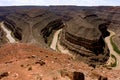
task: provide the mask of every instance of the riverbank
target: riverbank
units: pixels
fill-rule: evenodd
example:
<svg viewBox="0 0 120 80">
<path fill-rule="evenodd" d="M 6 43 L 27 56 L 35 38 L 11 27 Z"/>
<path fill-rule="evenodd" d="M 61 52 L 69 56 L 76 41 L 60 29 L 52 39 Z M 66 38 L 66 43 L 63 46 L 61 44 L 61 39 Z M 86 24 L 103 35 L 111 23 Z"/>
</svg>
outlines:
<svg viewBox="0 0 120 80">
<path fill-rule="evenodd" d="M 15 43 L 17 41 L 12 37 L 11 33 L 13 33 L 5 27 L 4 22 L 1 22 L 0 25 L 3 30 L 6 34 L 6 37 L 10 43 Z"/>
<path fill-rule="evenodd" d="M 116 59 L 117 63 L 116 61 L 116 66 L 115 66 L 112 68 L 116 70 L 120 69 L 120 56 L 114 49 L 114 47 L 111 42 L 112 37 L 116 34 L 112 31 L 110 30 L 107 30 L 110 32 L 110 36 L 109 36 L 105 38 L 105 42 L 106 42 L 110 51 L 110 55 L 114 55 Z M 110 57 L 107 63 L 107 64 L 111 64 L 113 62 L 112 57 Z"/>
<path fill-rule="evenodd" d="M 116 60 L 113 59 L 112 56 L 110 56 L 109 60 L 108 60 L 107 65 L 111 65 L 112 62 L 113 64 L 116 63 L 116 66 L 112 67 L 113 69 L 117 69 L 117 70 L 120 69 L 120 55 L 114 50 L 114 46 L 112 45 L 111 40 L 112 38 L 116 34 L 113 31 L 109 30 L 110 33 L 110 36 L 107 37 L 105 38 L 105 41 L 107 44 L 110 51 L 110 55 L 114 55 L 115 58 L 116 58 Z M 53 50 L 57 50 L 58 49 L 58 51 L 60 51 L 61 53 L 69 54 L 71 52 L 63 47 L 63 46 L 60 45 L 58 39 L 60 31 L 62 31 L 62 29 L 59 30 L 55 32 L 53 38 L 51 45 L 50 45 L 50 48 L 52 48 Z M 113 63 L 113 62 L 115 62 Z"/>
<path fill-rule="evenodd" d="M 62 30 L 63 29 L 60 29 L 56 31 L 53 36 L 52 42 L 50 46 L 51 49 L 58 51 L 62 53 L 67 54 L 72 56 L 72 54 L 70 54 L 70 51 L 62 46 L 60 45 L 59 40 L 59 35 Z"/>
<path fill-rule="evenodd" d="M 56 31 L 53 36 L 52 42 L 50 46 L 50 48 L 53 48 L 51 49 L 56 50 L 56 46 L 58 41 L 58 37 L 59 33 L 63 30 L 61 29 L 60 29 Z"/>
</svg>

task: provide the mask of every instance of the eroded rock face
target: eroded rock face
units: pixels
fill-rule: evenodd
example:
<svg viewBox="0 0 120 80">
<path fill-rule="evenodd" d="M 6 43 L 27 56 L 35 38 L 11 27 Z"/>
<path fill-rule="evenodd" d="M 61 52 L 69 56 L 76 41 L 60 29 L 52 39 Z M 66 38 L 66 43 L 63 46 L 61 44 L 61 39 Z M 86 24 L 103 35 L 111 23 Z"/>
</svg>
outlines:
<svg viewBox="0 0 120 80">
<path fill-rule="evenodd" d="M 89 11 L 89 10 L 81 12 L 82 8 L 77 10 L 73 10 L 68 8 L 66 8 L 62 11 L 60 11 L 58 7 L 55 12 L 53 7 L 46 8 L 30 7 L 31 8 L 23 7 L 19 8 L 18 7 L 19 11 L 15 8 L 11 7 L 10 9 L 5 8 L 1 9 L 2 11 L 0 14 L 0 20 L 3 21 L 7 28 L 12 31 L 14 37 L 21 42 L 34 44 L 49 48 L 48 44 L 52 38 L 53 32 L 61 28 L 63 28 L 62 33 L 60 36 L 60 44 L 66 47 L 71 51 L 74 53 L 80 54 L 81 57 L 85 58 L 84 61 L 88 63 L 96 63 L 91 65 L 104 63 L 107 61 L 108 57 L 105 56 L 109 56 L 109 51 L 104 41 L 104 38 L 110 34 L 107 31 L 108 23 L 104 20 L 100 18 L 95 14 L 91 14 Z M 69 12 L 64 12 L 67 10 Z M 68 21 L 66 18 L 68 18 L 69 17 Z M 102 58 L 100 57 L 103 56 Z"/>
<path fill-rule="evenodd" d="M 62 31 L 59 36 L 60 36 L 59 40 L 60 44 L 61 45 L 70 51 L 70 53 L 77 55 L 76 57 L 80 59 L 80 61 L 82 61 L 94 67 L 98 64 L 103 64 L 108 60 L 109 56 L 109 51 L 103 39 L 109 35 L 107 29 L 110 21 L 113 24 L 109 28 L 115 31 L 118 30 L 118 40 L 114 42 L 120 42 L 119 28 L 120 26 L 120 15 L 119 17 L 120 11 L 120 7 L 118 10 L 117 7 L 113 7 L 115 9 L 110 10 L 111 7 L 84 7 L 74 6 L 68 7 L 70 6 L 56 7 L 57 6 L 51 7 L 22 7 L 17 7 L 13 6 L 15 7 L 0 7 L 0 21 L 4 21 L 5 27 L 12 31 L 12 35 L 21 42 L 26 43 L 30 43 L 42 46 L 44 48 L 51 48 L 46 43 L 50 40 L 47 38 L 51 37 L 52 33 L 57 30 L 63 27 Z M 11 44 L 14 46 L 10 46 L 6 45 L 6 48 L 1 49 L 1 57 L 0 59 L 2 66 L 1 70 L 9 70 L 10 72 L 10 76 L 9 76 L 8 72 L 4 72 L 0 73 L 0 79 L 8 77 L 8 80 L 12 73 L 14 73 L 14 69 L 19 67 L 21 66 L 19 65 L 24 63 L 20 60 L 20 61 L 15 61 L 13 60 L 14 58 L 19 60 L 20 57 L 24 57 L 23 62 L 24 60 L 25 64 L 29 66 L 26 68 L 19 68 L 22 70 L 16 70 L 16 72 L 21 72 L 19 74 L 23 74 L 22 72 L 27 71 L 27 68 L 28 72 L 24 72 L 28 75 L 31 74 L 30 70 L 31 71 L 39 73 L 40 76 L 44 74 L 46 79 L 48 77 L 50 79 L 46 73 L 47 72 L 51 74 L 51 71 L 54 71 L 53 68 L 56 68 L 57 71 L 60 66 L 63 66 L 60 68 L 66 68 L 74 70 L 76 68 L 78 72 L 65 72 L 65 76 L 67 76 L 72 80 L 80 80 L 78 79 L 84 80 L 87 76 L 91 77 L 93 69 L 94 68 L 90 69 L 85 63 L 85 66 L 78 61 L 74 61 L 70 60 L 72 58 L 67 56 L 69 55 L 62 56 L 62 54 L 57 55 L 52 52 L 42 49 L 38 50 L 38 47 L 32 46 L 34 47 L 29 47 L 24 45 L 16 44 Z M 106 69 L 101 69 L 99 70 L 99 68 L 94 72 L 96 73 L 97 72 L 105 76 L 99 76 L 98 80 L 107 80 L 109 75 L 111 80 L 118 79 L 120 71 L 113 70 L 111 71 L 106 71 Z M 7 43 L 6 36 L 5 32 L 0 28 L 0 45 L 6 43 Z M 30 53 L 31 55 L 35 54 L 40 56 L 40 61 L 36 56 L 34 64 L 32 59 L 29 60 L 28 64 L 26 64 L 27 56 L 28 54 L 30 57 Z M 39 67 L 39 69 L 35 69 L 37 64 Z M 43 70 L 48 70 L 42 74 Z M 85 9 L 89 12 L 84 12 L 84 8 Z M 96 14 L 90 14 L 91 11 Z M 28 76 L 27 79 L 29 80 L 30 76 Z M 49 66 L 43 66 L 45 65 L 51 65 Z M 15 68 L 11 69 L 11 66 Z M 92 78 L 91 78 L 87 80 L 92 80 Z M 45 56 L 47 58 L 49 59 L 45 59 Z M 44 61 L 42 60 L 41 62 L 41 59 L 44 59 Z M 82 12 L 83 12 L 85 13 L 83 15 Z M 90 11 L 87 9 L 91 9 Z M 15 53 L 15 55 L 12 54 Z M 2 63 L 5 62 L 5 64 Z M 70 61 L 67 60 L 69 59 Z M 8 64 L 7 66 L 5 65 Z M 9 66 L 10 63 L 10 68 Z M 87 75 L 86 73 L 87 70 Z M 115 73 L 117 74 L 112 74 Z M 103 77 L 106 76 L 108 77 Z M 41 79 L 43 78 L 38 78 Z M 52 78 L 55 79 L 57 78 Z"/>
<path fill-rule="evenodd" d="M 49 35 L 54 31 L 52 30 L 57 30 L 63 27 L 63 23 L 61 19 L 56 19 L 58 20 L 55 20 L 47 24 L 47 26 L 41 30 L 41 32 L 43 36 L 43 39 L 44 37 L 46 44 L 48 40 L 47 41 L 47 37 L 51 36 Z"/>
<path fill-rule="evenodd" d="M 17 40 L 21 42 L 35 44 L 43 47 L 47 47 L 49 46 L 45 43 L 47 43 L 47 39 L 51 34 L 54 31 L 52 30 L 56 30 L 60 28 L 62 28 L 60 27 L 64 24 L 63 23 L 60 17 L 56 15 L 52 12 L 48 11 L 50 10 L 41 9 L 40 7 L 38 8 L 30 7 L 26 8 L 28 7 L 22 7 L 18 8 L 20 7 L 15 8 L 11 7 L 12 8 L 1 8 L 2 12 L 0 12 L 0 21 L 3 21 L 7 29 L 11 30 L 12 32 L 12 36 L 17 39 Z M 17 10 L 18 9 L 20 10 Z"/>
<path fill-rule="evenodd" d="M 7 28 L 12 31 L 15 38 L 19 40 L 22 40 L 22 29 L 18 27 L 16 27 L 12 24 L 6 21 L 4 23 Z"/>
<path fill-rule="evenodd" d="M 110 34 L 107 31 L 107 23 L 105 23 L 105 21 L 101 19 L 99 19 L 97 15 L 93 14 L 89 15 L 87 15 L 87 16 L 83 18 L 79 17 L 77 17 L 71 20 L 67 23 L 65 28 L 63 30 L 60 36 L 60 44 L 70 50 L 73 54 L 76 53 L 74 54 L 79 54 L 81 59 L 81 60 L 84 59 L 83 61 L 84 61 L 91 65 L 92 66 L 98 64 L 103 64 L 108 60 L 109 56 L 109 50 L 107 46 L 104 41 L 104 37 L 108 36 Z"/>
<path fill-rule="evenodd" d="M 7 40 L 5 38 L 5 33 L 1 27 L 0 25 L 0 46 L 7 42 Z"/>
</svg>

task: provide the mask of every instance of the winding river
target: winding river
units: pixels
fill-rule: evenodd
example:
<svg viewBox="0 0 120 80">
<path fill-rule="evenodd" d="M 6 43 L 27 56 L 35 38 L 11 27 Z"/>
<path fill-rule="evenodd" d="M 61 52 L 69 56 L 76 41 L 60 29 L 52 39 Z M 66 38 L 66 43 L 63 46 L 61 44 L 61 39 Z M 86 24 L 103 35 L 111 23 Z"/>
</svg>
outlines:
<svg viewBox="0 0 120 80">
<path fill-rule="evenodd" d="M 107 30 L 110 32 L 110 36 L 106 37 L 105 40 L 107 44 L 110 51 L 110 54 L 114 55 L 116 57 L 117 61 L 117 66 L 115 67 L 112 68 L 117 70 L 120 69 L 120 55 L 115 51 L 114 50 L 112 45 L 110 41 L 110 38 L 116 34 L 112 31 L 111 30 Z M 110 59 L 109 57 L 108 63 L 111 63 L 112 61 L 111 57 Z"/>
<path fill-rule="evenodd" d="M 11 34 L 12 32 L 5 27 L 4 22 L 1 22 L 0 25 L 3 30 L 6 34 L 6 38 L 8 39 L 10 43 L 15 43 L 16 42 L 14 38 L 13 38 Z"/>
<path fill-rule="evenodd" d="M 54 33 L 52 42 L 50 46 L 50 48 L 53 48 L 51 49 L 56 50 L 57 40 L 58 42 L 58 36 L 60 32 L 62 29 L 60 29 L 58 30 Z"/>
<path fill-rule="evenodd" d="M 105 42 L 106 42 L 110 51 L 110 56 L 111 54 L 115 56 L 117 60 L 117 66 L 115 67 L 112 68 L 117 70 L 120 69 L 120 55 L 113 50 L 113 47 L 110 41 L 110 38 L 114 35 L 116 34 L 112 31 L 111 30 L 107 30 L 110 32 L 110 36 L 109 36 L 105 38 Z M 52 42 L 50 46 L 50 48 L 54 49 L 52 50 L 57 50 L 56 47 L 58 47 L 59 51 L 63 53 L 69 53 L 69 50 L 64 49 L 59 43 L 58 38 L 59 34 L 62 29 L 59 30 L 54 33 L 54 34 Z M 107 63 L 110 64 L 112 62 L 112 58 L 110 57 Z M 58 43 L 57 44 L 57 42 L 58 42 Z"/>
<path fill-rule="evenodd" d="M 60 31 L 61 33 L 62 29 L 57 30 L 55 33 L 54 33 L 52 42 L 50 46 L 50 48 L 57 51 L 57 50 L 61 52 L 62 53 L 67 54 L 72 56 L 72 54 L 68 54 L 71 52 L 69 50 L 60 45 L 59 40 L 58 42 Z"/>
<path fill-rule="evenodd" d="M 114 35 L 116 34 L 112 31 L 111 30 L 107 30 L 110 32 L 110 36 L 109 36 L 105 38 L 105 42 L 106 42 L 110 51 L 110 54 L 114 55 L 116 57 L 117 61 L 117 66 L 112 69 L 120 69 L 120 55 L 113 50 L 113 47 L 110 41 L 110 38 Z M 64 49 L 63 47 L 58 44 L 58 45 L 57 44 L 58 41 L 59 43 L 58 38 L 60 31 L 62 31 L 62 29 L 60 29 L 54 33 L 52 42 L 51 43 L 50 48 L 54 49 L 52 50 L 57 50 L 56 47 L 58 46 L 59 50 L 63 53 L 69 53 L 69 51 Z M 17 41 L 12 37 L 11 33 L 13 33 L 5 27 L 4 22 L 2 22 L 1 21 L 0 26 L 6 34 L 6 38 L 8 39 L 10 43 L 14 43 Z M 113 61 L 111 60 L 113 59 L 109 58 L 108 63 L 109 64 Z"/>
</svg>

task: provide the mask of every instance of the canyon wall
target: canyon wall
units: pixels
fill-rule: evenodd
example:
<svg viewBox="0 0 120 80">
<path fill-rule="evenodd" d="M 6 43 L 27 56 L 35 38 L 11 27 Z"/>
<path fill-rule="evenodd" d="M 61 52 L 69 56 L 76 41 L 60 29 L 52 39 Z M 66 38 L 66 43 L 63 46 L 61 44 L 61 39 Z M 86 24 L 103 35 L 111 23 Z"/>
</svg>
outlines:
<svg viewBox="0 0 120 80">
<path fill-rule="evenodd" d="M 97 15 L 90 14 L 84 17 L 78 16 L 77 16 L 73 18 L 73 19 L 66 23 L 66 26 L 64 27 L 62 33 L 61 31 L 60 40 L 60 45 L 61 45 L 69 50 L 74 54 L 79 54 L 81 59 L 82 60 L 91 65 L 101 64 L 105 64 L 109 57 L 109 50 L 104 40 L 105 37 L 109 36 L 109 32 L 107 30 L 108 23 L 98 17 Z"/>
</svg>

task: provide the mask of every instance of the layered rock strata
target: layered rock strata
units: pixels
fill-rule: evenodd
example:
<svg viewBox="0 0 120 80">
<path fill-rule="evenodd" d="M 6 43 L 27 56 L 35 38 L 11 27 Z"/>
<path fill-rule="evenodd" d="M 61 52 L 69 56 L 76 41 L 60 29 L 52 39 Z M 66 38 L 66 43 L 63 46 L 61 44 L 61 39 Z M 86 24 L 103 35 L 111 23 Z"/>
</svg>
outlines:
<svg viewBox="0 0 120 80">
<path fill-rule="evenodd" d="M 50 36 L 53 31 L 58 29 L 62 27 L 63 23 L 60 17 L 56 15 L 52 12 L 48 11 L 50 10 L 46 10 L 39 8 L 29 8 L 25 7 L 23 8 L 19 8 L 19 11 L 12 7 L 9 9 L 13 9 L 11 10 L 10 10 L 6 8 L 5 7 L 1 13 L 0 11 L 0 21 L 3 21 L 8 30 L 10 30 L 12 32 L 12 36 L 18 40 L 19 41 L 25 43 L 30 43 L 35 44 L 40 46 L 49 48 L 50 47 L 46 44 L 48 40 L 47 41 L 48 37 L 52 37 Z M 2 10 L 1 8 L 0 10 Z"/>
<path fill-rule="evenodd" d="M 53 30 L 57 30 L 63 27 L 64 27 L 63 23 L 61 19 L 56 19 L 58 20 L 55 20 L 47 24 L 47 26 L 41 30 L 41 32 L 45 41 L 46 44 L 48 41 L 47 39 L 53 31 Z"/>
<path fill-rule="evenodd" d="M 8 41 L 5 39 L 5 34 L 2 28 L 1 27 L 0 25 L 0 48 L 1 46 L 2 45 Z"/>
<path fill-rule="evenodd" d="M 65 47 L 73 53 L 76 53 L 80 55 L 80 59 L 91 65 L 102 64 L 103 64 L 108 60 L 109 56 L 109 50 L 107 46 L 104 41 L 104 37 L 105 37 L 110 34 L 104 35 L 102 34 L 105 34 L 101 32 L 104 32 L 100 29 L 99 28 L 100 26 L 98 25 L 102 25 L 103 21 L 104 20 L 95 21 L 97 22 L 93 21 L 96 23 L 92 23 L 92 19 L 89 19 L 93 17 L 89 16 L 89 18 L 87 17 L 81 18 L 80 16 L 79 18 L 77 17 L 71 20 L 67 23 L 66 22 L 66 26 L 67 27 L 63 28 L 63 30 L 60 36 L 60 42 L 59 40 L 60 46 L 61 44 L 64 48 Z M 97 15 L 96 18 L 98 18 Z"/>
</svg>

